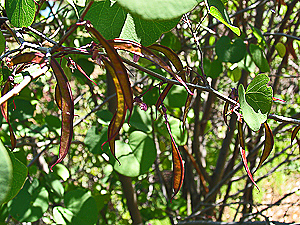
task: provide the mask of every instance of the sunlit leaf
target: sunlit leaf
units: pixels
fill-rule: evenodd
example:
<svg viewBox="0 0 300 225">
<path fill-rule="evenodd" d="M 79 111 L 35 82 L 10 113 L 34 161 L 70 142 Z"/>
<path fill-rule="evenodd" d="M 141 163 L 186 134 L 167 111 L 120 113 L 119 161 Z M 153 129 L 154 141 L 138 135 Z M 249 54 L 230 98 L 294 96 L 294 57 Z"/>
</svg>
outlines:
<svg viewBox="0 0 300 225">
<path fill-rule="evenodd" d="M 114 3 L 109 0 L 105 0 L 103 1 L 94 2 L 84 19 L 91 21 L 91 22 L 97 30 L 101 31 L 101 33 L 106 39 L 121 38 L 133 40 L 138 42 L 146 46 L 148 46 L 152 44 L 160 38 L 162 34 L 169 31 L 177 25 L 180 20 L 180 16 L 176 18 L 167 20 L 147 20 L 129 12 L 119 5 L 118 2 Z"/>
<path fill-rule="evenodd" d="M 51 67 L 56 77 L 57 83 L 61 96 L 62 121 L 61 134 L 60 142 L 59 155 L 58 160 L 51 167 L 51 171 L 53 167 L 53 166 L 59 163 L 64 159 L 68 152 L 70 147 L 73 135 L 73 130 L 74 108 L 74 104 L 73 100 L 72 93 L 69 83 L 64 73 L 64 72 L 58 62 L 53 58 L 51 58 Z"/>
<path fill-rule="evenodd" d="M 169 20 L 175 18 L 181 17 L 181 16 L 189 11 L 200 2 L 203 0 L 187 0 L 183 1 L 179 0 L 163 0 L 165 1 L 158 0 L 154 0 L 150 1 L 146 0 L 141 0 L 137 1 L 133 0 L 119 0 L 116 2 L 133 14 L 138 16 L 146 20 Z"/>
<path fill-rule="evenodd" d="M 128 140 L 128 144 L 120 141 L 116 141 L 116 155 L 120 162 L 120 164 L 116 162 L 114 164 L 114 169 L 118 172 L 126 176 L 135 177 L 145 173 L 149 171 L 149 169 L 154 162 L 156 157 L 156 149 L 154 143 L 153 138 L 147 134 L 143 132 L 139 131 L 133 131 L 129 136 Z"/>
<path fill-rule="evenodd" d="M 237 35 L 240 36 L 241 34 L 241 32 L 239 28 L 231 24 L 228 14 L 221 0 L 208 0 L 209 10 L 210 14 L 230 29 Z"/>
<path fill-rule="evenodd" d="M 273 93 L 272 88 L 267 86 L 269 79 L 266 75 L 262 74 L 258 74 L 252 81 L 248 86 L 246 92 L 245 91 L 243 85 L 239 85 L 238 92 L 240 105 L 242 112 L 243 117 L 245 121 L 253 131 L 258 131 L 260 128 L 262 123 L 266 121 L 271 108 L 272 103 L 272 99 Z"/>
<path fill-rule="evenodd" d="M 275 45 L 275 49 L 277 50 L 279 56 L 282 58 L 284 57 L 286 53 L 286 49 L 285 45 L 280 42 Z"/>
<path fill-rule="evenodd" d="M 258 165 L 256 170 L 260 167 L 270 154 L 273 148 L 274 144 L 274 137 L 272 131 L 267 123 L 267 122 L 264 123 L 265 131 L 265 140 L 264 149 Z"/>
</svg>

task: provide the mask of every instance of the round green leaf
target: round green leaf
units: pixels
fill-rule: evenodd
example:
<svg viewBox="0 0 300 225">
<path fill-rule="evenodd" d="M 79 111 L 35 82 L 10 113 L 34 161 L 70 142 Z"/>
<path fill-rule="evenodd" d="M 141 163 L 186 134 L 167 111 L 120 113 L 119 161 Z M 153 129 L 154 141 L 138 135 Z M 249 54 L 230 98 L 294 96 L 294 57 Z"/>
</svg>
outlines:
<svg viewBox="0 0 300 225">
<path fill-rule="evenodd" d="M 254 62 L 258 68 L 259 68 L 261 72 L 268 72 L 270 71 L 270 67 L 268 62 L 261 48 L 257 45 L 251 43 L 249 49 Z"/>
<path fill-rule="evenodd" d="M 280 42 L 275 45 L 275 49 L 277 50 L 279 56 L 282 58 L 284 57 L 286 53 L 286 49 L 285 45 Z"/>
<path fill-rule="evenodd" d="M 9 213 L 16 219 L 21 222 L 32 222 L 36 221 L 41 218 L 48 208 L 48 193 L 45 187 L 39 186 L 39 182 L 37 179 L 33 179 L 32 183 L 29 182 L 29 180 L 26 181 L 23 187 L 16 197 L 9 202 L 8 205 Z"/>
<path fill-rule="evenodd" d="M 136 15 L 141 18 L 147 20 L 168 20 L 180 17 L 189 11 L 200 2 L 203 0 L 184 0 L 186 1 L 178 0 L 163 0 L 165 1 L 159 0 L 138 0 L 140 1 L 132 0 L 118 0 L 117 3 L 123 7 L 131 13 L 131 14 Z"/>
<path fill-rule="evenodd" d="M 222 63 L 221 60 L 217 59 L 218 60 L 213 60 L 211 63 L 209 59 L 207 59 L 205 63 L 205 65 L 204 69 L 207 76 L 212 78 L 214 79 L 216 78 L 222 73 L 223 69 Z"/>
<path fill-rule="evenodd" d="M 229 62 L 234 63 L 238 62 L 244 58 L 246 54 L 246 46 L 241 38 L 234 39 L 232 43 L 230 39 L 228 36 L 223 36 L 217 41 L 216 46 L 216 53 L 219 59 L 223 61 L 224 62 Z"/>
<path fill-rule="evenodd" d="M 246 92 L 245 91 L 243 85 L 239 85 L 238 91 L 240 106 L 244 120 L 253 131 L 258 131 L 260 128 L 262 123 L 266 121 L 271 108 L 272 102 L 273 93 L 272 88 L 265 85 L 269 82 L 269 78 L 263 74 L 259 74 L 261 75 L 256 76 L 248 86 Z"/>
<path fill-rule="evenodd" d="M 12 163 L 13 169 L 13 179 L 12 181 L 10 190 L 6 198 L 5 202 L 7 202 L 15 197 L 21 189 L 26 179 L 28 171 L 27 167 L 15 157 L 13 153 L 9 151 L 9 155 Z"/>
<path fill-rule="evenodd" d="M 153 163 L 156 157 L 156 149 L 152 138 L 146 134 L 140 131 L 135 131 L 130 134 L 129 139 L 129 144 L 122 142 L 118 140 L 114 143 L 117 145 L 115 150 L 117 159 L 120 161 L 120 165 L 117 161 L 114 165 L 114 169 L 121 174 L 131 177 L 135 177 L 142 174 L 147 172 Z"/>
<path fill-rule="evenodd" d="M 1 140 L 0 141 L 0 156 L 1 160 L 0 167 L 0 205 L 4 202 L 11 188 L 11 184 L 13 179 L 13 166 L 8 152 L 4 146 Z"/>
<path fill-rule="evenodd" d="M 67 210 L 64 210 L 64 211 L 63 215 L 68 214 L 68 218 L 70 218 L 70 211 L 73 215 L 69 222 L 73 225 L 81 225 L 83 224 L 88 225 L 92 225 L 96 223 L 97 221 L 98 216 L 97 205 L 94 199 L 91 195 L 91 193 L 82 189 L 77 189 L 79 190 L 74 190 L 69 192 L 65 194 L 64 201 L 65 207 L 66 205 Z"/>
<path fill-rule="evenodd" d="M 8 18 L 14 27 L 27 27 L 31 25 L 33 23 L 35 14 L 35 4 L 33 0 L 5 0 L 5 7 L 7 14 Z"/>
<path fill-rule="evenodd" d="M 2 32 L 0 30 L 0 54 L 1 56 L 2 52 L 4 52 L 6 46 L 6 42 L 5 37 L 4 37 Z"/>
</svg>

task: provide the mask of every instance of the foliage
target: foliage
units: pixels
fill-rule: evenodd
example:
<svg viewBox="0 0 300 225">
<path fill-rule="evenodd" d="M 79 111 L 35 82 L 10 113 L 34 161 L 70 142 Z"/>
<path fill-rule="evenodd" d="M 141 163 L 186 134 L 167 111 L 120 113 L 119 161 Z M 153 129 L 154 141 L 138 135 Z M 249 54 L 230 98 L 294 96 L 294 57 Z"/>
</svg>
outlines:
<svg viewBox="0 0 300 225">
<path fill-rule="evenodd" d="M 294 153 L 300 122 L 296 113 L 299 102 L 298 85 L 292 78 L 297 72 L 299 61 L 299 34 L 297 18 L 300 6 L 297 1 L 226 1 L 214 0 L 110 1 L 79 1 L 14 0 L 1 3 L 0 59 L 1 110 L 0 171 L 0 223 L 16 224 L 25 222 L 37 224 L 174 224 L 190 220 L 224 220 L 225 210 L 237 203 L 236 214 L 231 220 L 240 221 L 259 219 L 263 211 L 255 213 L 253 209 L 256 197 L 253 186 L 264 190 L 263 180 L 280 167 L 293 168 L 299 158 Z M 243 176 L 242 167 L 246 169 L 247 177 Z M 268 15 L 277 7 L 277 14 Z M 282 83 L 284 73 L 290 74 Z M 240 152 L 241 159 L 236 158 Z M 258 154 L 263 145 L 262 153 Z"/>
</svg>

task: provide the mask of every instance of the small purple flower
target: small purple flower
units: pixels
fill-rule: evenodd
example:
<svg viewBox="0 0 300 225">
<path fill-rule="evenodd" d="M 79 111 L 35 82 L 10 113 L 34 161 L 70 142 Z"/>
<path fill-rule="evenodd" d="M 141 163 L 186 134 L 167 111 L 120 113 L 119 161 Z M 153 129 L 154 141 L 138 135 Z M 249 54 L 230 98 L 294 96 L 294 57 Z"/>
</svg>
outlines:
<svg viewBox="0 0 300 225">
<path fill-rule="evenodd" d="M 141 110 L 146 111 L 147 111 L 148 108 L 146 104 L 142 101 L 140 97 L 136 96 L 134 99 L 134 102 L 138 103 L 138 104 L 141 109 Z"/>
<path fill-rule="evenodd" d="M 138 61 L 140 57 L 139 55 L 135 54 L 133 56 L 133 60 L 134 62 L 138 62 Z"/>
</svg>

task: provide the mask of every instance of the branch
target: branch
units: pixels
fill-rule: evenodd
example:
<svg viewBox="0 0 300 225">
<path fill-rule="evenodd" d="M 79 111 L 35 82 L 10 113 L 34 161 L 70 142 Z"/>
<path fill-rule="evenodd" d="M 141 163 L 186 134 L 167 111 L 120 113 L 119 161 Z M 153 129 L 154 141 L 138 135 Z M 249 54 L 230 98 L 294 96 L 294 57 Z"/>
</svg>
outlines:
<svg viewBox="0 0 300 225">
<path fill-rule="evenodd" d="M 48 68 L 49 67 L 45 66 L 40 70 L 36 71 L 36 73 L 34 73 L 30 76 L 25 76 L 23 80 L 20 84 L 16 86 L 8 92 L 3 96 L 0 99 L 0 105 L 2 104 L 12 97 L 19 94 L 22 90 L 23 89 L 31 82 L 31 80 L 36 78 L 45 73 L 48 69 Z"/>
</svg>

